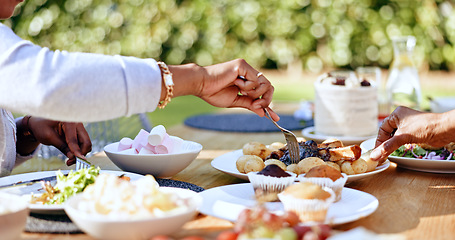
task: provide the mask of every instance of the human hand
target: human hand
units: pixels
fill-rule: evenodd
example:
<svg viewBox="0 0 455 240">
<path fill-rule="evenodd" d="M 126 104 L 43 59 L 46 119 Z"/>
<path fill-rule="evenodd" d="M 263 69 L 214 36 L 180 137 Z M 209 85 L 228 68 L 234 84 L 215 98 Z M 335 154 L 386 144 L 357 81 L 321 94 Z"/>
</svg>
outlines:
<svg viewBox="0 0 455 240">
<path fill-rule="evenodd" d="M 244 59 L 239 59 L 206 67 L 205 67 L 207 74 L 203 82 L 204 86 L 201 90 L 200 97 L 210 104 L 219 107 L 242 107 L 250 110 L 262 117 L 264 114 L 263 108 L 267 108 L 271 110 L 268 106 L 272 100 L 274 89 L 269 80 L 261 73 L 253 68 Z M 272 110 L 270 112 L 274 120 L 279 120 L 278 116 Z"/>
<path fill-rule="evenodd" d="M 54 146 L 69 158 L 65 163 L 70 166 L 76 162 L 76 157 L 84 159 L 86 154 L 91 151 L 92 145 L 90 138 L 82 123 L 63 122 L 44 119 L 36 117 L 31 117 L 29 121 L 28 125 L 35 138 L 42 144 Z"/>
<path fill-rule="evenodd" d="M 394 112 L 385 119 L 380 127 L 375 145 L 375 148 L 370 155 L 371 159 L 377 161 L 383 161 L 392 153 L 401 146 L 408 143 L 426 143 L 434 147 L 441 147 L 453 141 L 454 138 L 450 132 L 450 128 L 454 125 L 451 121 L 447 122 L 444 114 L 430 113 L 425 113 L 405 107 L 398 107 Z"/>
<path fill-rule="evenodd" d="M 214 106 L 227 108 L 236 107 L 240 107 L 248 109 L 263 117 L 264 113 L 263 108 L 267 108 L 275 121 L 279 120 L 279 116 L 268 107 L 272 99 L 274 88 L 266 77 L 253 68 L 244 59 L 238 59 L 201 68 L 199 67 L 196 74 L 192 74 L 184 70 L 189 68 L 196 69 L 195 65 L 169 66 L 174 77 L 175 87 L 174 85 L 175 96 L 184 95 L 180 93 L 185 89 L 190 92 L 185 94 L 191 94 L 199 97 L 208 103 Z"/>
</svg>

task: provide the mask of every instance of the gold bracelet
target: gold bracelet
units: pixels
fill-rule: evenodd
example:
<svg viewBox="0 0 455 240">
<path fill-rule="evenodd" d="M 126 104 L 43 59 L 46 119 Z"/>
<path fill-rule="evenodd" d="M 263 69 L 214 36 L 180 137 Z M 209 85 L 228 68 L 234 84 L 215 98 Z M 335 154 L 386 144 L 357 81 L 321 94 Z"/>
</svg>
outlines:
<svg viewBox="0 0 455 240">
<path fill-rule="evenodd" d="M 163 62 L 157 62 L 158 65 L 161 71 L 162 79 L 164 84 L 166 88 L 166 95 L 164 99 L 165 100 L 160 101 L 158 105 L 158 108 L 163 109 L 171 100 L 173 96 L 174 85 L 173 81 L 172 74 L 169 69 L 167 65 Z"/>
</svg>

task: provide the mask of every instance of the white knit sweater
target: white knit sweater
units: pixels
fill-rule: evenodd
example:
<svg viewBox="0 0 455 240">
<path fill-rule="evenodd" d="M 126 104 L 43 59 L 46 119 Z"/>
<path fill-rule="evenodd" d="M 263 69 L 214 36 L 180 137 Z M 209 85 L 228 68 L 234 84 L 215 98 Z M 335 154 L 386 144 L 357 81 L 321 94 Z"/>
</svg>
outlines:
<svg viewBox="0 0 455 240">
<path fill-rule="evenodd" d="M 7 116 L 12 112 L 27 114 L 52 119 L 66 121 L 86 122 L 106 120 L 138 113 L 154 111 L 159 101 L 161 90 L 161 74 L 155 60 L 129 57 L 84 53 L 71 53 L 64 51 L 51 51 L 47 48 L 42 48 L 20 38 L 8 27 L 0 23 L 0 108 L 4 109 L 0 115 L 0 176 L 8 174 L 12 169 L 16 160 L 15 141 L 15 127 Z"/>
</svg>

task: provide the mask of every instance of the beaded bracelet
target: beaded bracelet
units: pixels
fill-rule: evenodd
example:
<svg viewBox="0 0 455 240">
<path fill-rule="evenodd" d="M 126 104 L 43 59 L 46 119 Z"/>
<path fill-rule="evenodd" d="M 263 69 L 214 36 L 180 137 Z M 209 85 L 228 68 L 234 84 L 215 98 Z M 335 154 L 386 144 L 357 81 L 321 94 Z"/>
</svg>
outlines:
<svg viewBox="0 0 455 240">
<path fill-rule="evenodd" d="M 174 85 L 173 81 L 172 74 L 169 69 L 167 65 L 163 62 L 157 62 L 157 63 L 160 68 L 163 82 L 166 88 L 166 95 L 164 99 L 165 100 L 160 101 L 158 105 L 158 108 L 163 109 L 171 100 L 171 99 L 173 96 Z"/>
</svg>

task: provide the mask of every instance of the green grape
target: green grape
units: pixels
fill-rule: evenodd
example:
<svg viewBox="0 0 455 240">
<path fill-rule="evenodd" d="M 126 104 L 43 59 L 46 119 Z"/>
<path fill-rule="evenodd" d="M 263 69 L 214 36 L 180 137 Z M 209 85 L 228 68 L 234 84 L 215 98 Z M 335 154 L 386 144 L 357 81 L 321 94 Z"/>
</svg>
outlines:
<svg viewBox="0 0 455 240">
<path fill-rule="evenodd" d="M 296 240 L 298 236 L 297 237 L 297 233 L 293 230 L 295 229 L 289 228 L 282 228 L 284 229 L 280 229 L 276 234 L 276 235 L 275 239 L 284 240 Z"/>
<path fill-rule="evenodd" d="M 273 238 L 275 235 L 273 231 L 267 227 L 265 226 L 259 226 L 251 232 L 249 236 L 254 239 L 257 238 Z"/>
</svg>

